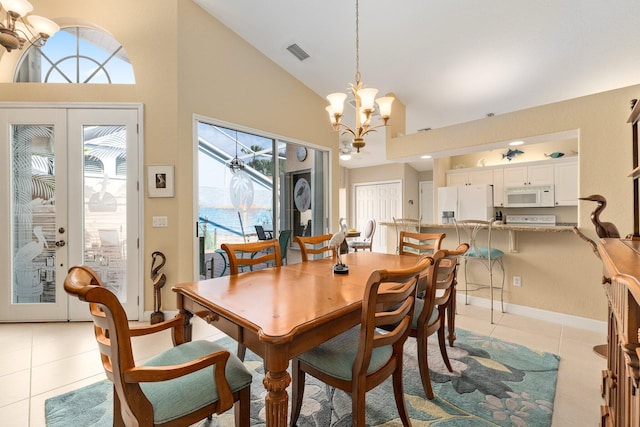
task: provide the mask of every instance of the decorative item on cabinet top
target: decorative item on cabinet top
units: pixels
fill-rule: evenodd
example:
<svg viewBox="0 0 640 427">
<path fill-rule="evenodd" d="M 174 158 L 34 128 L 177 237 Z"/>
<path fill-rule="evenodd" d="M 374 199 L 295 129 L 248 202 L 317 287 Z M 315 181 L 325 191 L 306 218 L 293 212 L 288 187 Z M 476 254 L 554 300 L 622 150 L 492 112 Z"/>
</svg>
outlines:
<svg viewBox="0 0 640 427">
<path fill-rule="evenodd" d="M 502 154 L 502 159 L 506 159 L 505 158 L 509 161 L 513 160 L 516 156 L 523 154 L 524 154 L 524 152 L 518 149 L 508 149 L 506 153 Z"/>
</svg>

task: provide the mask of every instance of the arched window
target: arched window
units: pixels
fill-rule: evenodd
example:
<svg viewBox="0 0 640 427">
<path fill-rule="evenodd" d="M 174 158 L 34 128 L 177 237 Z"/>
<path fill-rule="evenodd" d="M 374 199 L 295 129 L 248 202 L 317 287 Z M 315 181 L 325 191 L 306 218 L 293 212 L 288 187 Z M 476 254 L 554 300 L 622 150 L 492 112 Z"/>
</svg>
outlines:
<svg viewBox="0 0 640 427">
<path fill-rule="evenodd" d="M 134 72 L 128 57 L 122 45 L 110 35 L 100 30 L 86 27 L 68 27 L 62 29 L 47 40 L 46 44 L 42 47 L 34 46 L 29 47 L 22 56 L 15 73 L 14 82 L 75 83 L 110 84 L 135 84 Z"/>
</svg>

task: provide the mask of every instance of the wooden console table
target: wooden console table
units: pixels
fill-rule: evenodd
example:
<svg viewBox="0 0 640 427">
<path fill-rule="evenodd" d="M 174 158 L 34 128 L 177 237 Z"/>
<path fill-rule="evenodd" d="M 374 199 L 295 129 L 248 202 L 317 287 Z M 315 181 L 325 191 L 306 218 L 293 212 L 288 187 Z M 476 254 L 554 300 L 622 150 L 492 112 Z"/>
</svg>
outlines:
<svg viewBox="0 0 640 427">
<path fill-rule="evenodd" d="M 599 240 L 598 251 L 603 263 L 603 285 L 608 301 L 608 324 L 607 369 L 603 372 L 602 393 L 605 403 L 601 408 L 601 426 L 640 426 L 640 312 L 640 240 L 607 238 Z"/>
</svg>

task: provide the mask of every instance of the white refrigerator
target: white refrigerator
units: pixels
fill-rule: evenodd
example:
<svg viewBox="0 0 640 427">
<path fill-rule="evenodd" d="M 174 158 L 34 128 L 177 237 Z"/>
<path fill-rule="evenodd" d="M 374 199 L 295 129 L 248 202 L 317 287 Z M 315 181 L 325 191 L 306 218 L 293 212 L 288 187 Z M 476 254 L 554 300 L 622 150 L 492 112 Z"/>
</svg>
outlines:
<svg viewBox="0 0 640 427">
<path fill-rule="evenodd" d="M 453 222 L 452 220 L 448 220 L 446 212 L 452 212 L 456 220 L 474 219 L 481 220 L 492 220 L 494 215 L 493 202 L 493 185 L 471 185 L 467 186 L 443 187 L 438 188 L 438 211 L 439 215 L 438 219 L 440 224 Z"/>
</svg>

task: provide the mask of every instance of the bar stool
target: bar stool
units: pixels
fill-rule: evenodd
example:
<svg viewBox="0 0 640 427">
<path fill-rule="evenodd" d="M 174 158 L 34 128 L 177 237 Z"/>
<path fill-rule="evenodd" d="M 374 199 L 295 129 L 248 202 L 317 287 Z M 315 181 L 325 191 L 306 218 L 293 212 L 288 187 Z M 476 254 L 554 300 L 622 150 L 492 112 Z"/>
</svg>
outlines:
<svg viewBox="0 0 640 427">
<path fill-rule="evenodd" d="M 468 251 L 462 256 L 464 266 L 465 288 L 465 304 L 468 304 L 468 293 L 482 289 L 489 288 L 490 292 L 491 316 L 491 322 L 493 325 L 494 299 L 494 289 L 500 289 L 500 294 L 501 312 L 504 313 L 504 306 L 503 297 L 505 277 L 505 273 L 503 261 L 504 252 L 492 246 L 491 236 L 492 226 L 492 221 L 476 220 L 461 220 L 457 221 L 454 217 L 454 222 L 459 243 L 468 243 L 470 247 Z M 468 266 L 474 263 L 481 263 L 489 272 L 488 282 L 470 281 L 468 273 Z M 500 286 L 494 285 L 493 270 L 495 266 L 499 267 L 502 273 L 502 278 Z M 468 289 L 470 285 L 473 289 Z"/>
<path fill-rule="evenodd" d="M 396 254 L 400 253 L 399 252 L 400 246 L 400 232 L 405 231 L 420 232 L 421 216 L 419 219 L 403 218 L 398 218 L 392 217 L 394 223 L 396 234 L 396 243 L 397 241 Z"/>
</svg>

